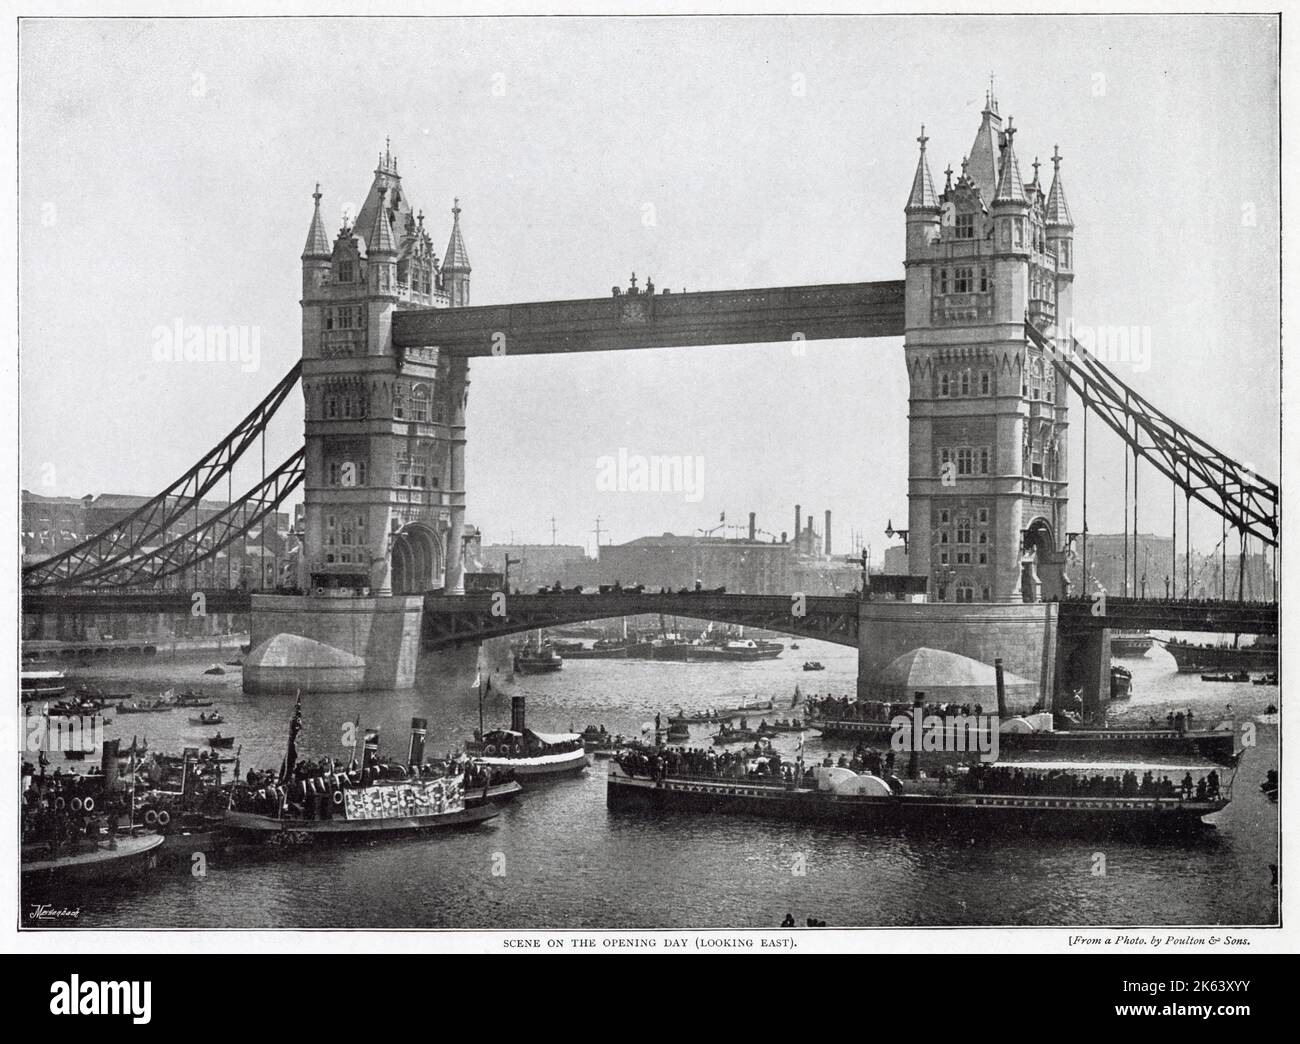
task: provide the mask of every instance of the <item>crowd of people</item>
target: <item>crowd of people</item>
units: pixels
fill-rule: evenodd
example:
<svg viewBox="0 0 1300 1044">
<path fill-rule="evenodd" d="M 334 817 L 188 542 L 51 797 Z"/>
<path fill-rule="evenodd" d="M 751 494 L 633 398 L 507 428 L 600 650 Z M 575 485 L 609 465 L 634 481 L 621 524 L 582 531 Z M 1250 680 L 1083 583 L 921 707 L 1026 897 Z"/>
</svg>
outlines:
<svg viewBox="0 0 1300 1044">
<path fill-rule="evenodd" d="M 1094 797 L 1177 798 L 1202 801 L 1217 799 L 1220 795 L 1221 780 L 1217 771 L 1212 769 L 1205 775 L 1194 781 L 1189 770 L 1177 784 L 1166 774 L 1157 778 L 1151 770 L 1146 770 L 1140 778 L 1134 770 L 1126 770 L 1119 776 L 1055 769 L 1049 770 L 1025 769 L 1011 765 L 990 766 L 977 762 L 966 776 L 963 788 L 986 793 Z"/>
<path fill-rule="evenodd" d="M 627 774 L 658 779 L 669 777 L 698 777 L 714 779 L 754 779 L 791 784 L 795 782 L 795 763 L 784 760 L 779 752 L 756 743 L 753 747 L 734 751 L 678 747 L 669 747 L 650 752 L 626 751 L 617 759 L 620 766 Z"/>
<path fill-rule="evenodd" d="M 370 786 L 387 782 L 407 782 L 463 776 L 467 792 L 507 782 L 513 774 L 478 765 L 463 753 L 446 760 L 430 760 L 416 766 L 368 758 L 363 767 L 354 759 L 346 764 L 330 758 L 302 761 L 295 764 L 287 779 L 281 780 L 275 770 L 249 770 L 243 784 L 235 787 L 231 795 L 231 808 L 237 811 L 263 815 L 286 815 L 294 818 L 317 819 L 332 818 L 343 799 L 334 796 L 347 788 Z"/>
<path fill-rule="evenodd" d="M 807 701 L 809 718 L 825 721 L 849 721 L 888 724 L 898 715 L 911 715 L 914 703 L 908 702 L 864 701 L 848 696 L 810 696 Z M 922 704 L 922 713 L 927 716 L 945 717 L 960 715 L 979 715 L 985 712 L 981 704 L 946 702 Z"/>
</svg>

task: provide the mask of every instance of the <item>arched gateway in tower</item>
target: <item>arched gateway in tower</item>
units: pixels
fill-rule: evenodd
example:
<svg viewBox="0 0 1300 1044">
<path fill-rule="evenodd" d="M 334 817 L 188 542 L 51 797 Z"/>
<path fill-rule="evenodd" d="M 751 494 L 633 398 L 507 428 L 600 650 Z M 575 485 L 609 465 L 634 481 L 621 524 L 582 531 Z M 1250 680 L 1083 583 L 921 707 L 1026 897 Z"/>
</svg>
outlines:
<svg viewBox="0 0 1300 1044">
<path fill-rule="evenodd" d="M 1022 181 L 1011 118 L 1004 124 L 990 90 L 975 140 L 955 180 L 950 165 L 942 191 L 937 192 L 929 169 L 924 128 L 919 139 L 920 155 L 906 208 L 905 355 L 909 378 L 909 573 L 928 576 L 932 602 L 1033 602 L 1070 591 L 1064 548 L 1068 496 L 1068 407 L 1065 381 L 1024 332 L 1026 320 L 1043 329 L 1068 326 L 1072 318 L 1073 226 L 1061 180 L 1059 151 L 1054 150 L 1051 191 L 1043 193 L 1035 160 L 1031 182 Z"/>
</svg>

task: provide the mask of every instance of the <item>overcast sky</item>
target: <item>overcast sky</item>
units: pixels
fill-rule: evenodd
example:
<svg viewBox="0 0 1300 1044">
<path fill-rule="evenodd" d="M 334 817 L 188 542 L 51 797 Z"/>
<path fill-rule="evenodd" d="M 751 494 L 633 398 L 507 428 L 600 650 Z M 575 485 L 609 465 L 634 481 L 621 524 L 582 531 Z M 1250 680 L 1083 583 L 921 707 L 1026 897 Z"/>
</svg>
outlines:
<svg viewBox="0 0 1300 1044">
<path fill-rule="evenodd" d="M 1150 369 L 1119 376 L 1224 451 L 1278 478 L 1278 140 L 1276 23 L 1265 16 L 1148 18 L 868 18 L 24 21 L 20 36 L 22 485 L 43 494 L 156 493 L 225 433 L 290 367 L 300 351 L 300 260 L 318 180 L 331 236 L 344 206 L 362 201 L 386 136 L 441 256 L 459 195 L 475 304 L 601 296 L 635 272 L 666 288 L 707 289 L 902 278 L 903 212 L 924 121 L 935 181 L 971 147 L 990 71 L 1003 116 L 1014 116 L 1023 175 L 1058 143 L 1076 228 L 1076 316 L 1080 322 L 1150 328 Z M 689 532 L 756 511 L 763 530 L 791 529 L 795 502 L 817 516 L 832 508 L 840 548 L 857 528 L 880 558 L 886 521 L 906 519 L 906 385 L 900 338 L 784 345 L 477 360 L 470 366 L 468 512 L 490 541 L 550 541 L 553 514 L 561 542 L 591 543 L 595 519 L 616 543 L 651 532 Z M 260 331 L 261 367 L 154 361 L 152 331 L 179 318 L 186 324 L 244 324 Z M 703 498 L 598 490 L 597 458 L 620 451 L 704 457 Z M 1093 532 L 1119 530 L 1122 459 L 1116 438 L 1094 438 L 1088 504 Z M 302 442 L 302 399 L 296 394 L 277 420 L 267 459 L 277 463 Z M 1141 529 L 1169 532 L 1169 487 L 1144 470 Z M 1219 540 L 1219 523 L 1203 513 L 1193 532 L 1207 549 Z M 1072 512 L 1080 514 L 1076 409 Z"/>
</svg>

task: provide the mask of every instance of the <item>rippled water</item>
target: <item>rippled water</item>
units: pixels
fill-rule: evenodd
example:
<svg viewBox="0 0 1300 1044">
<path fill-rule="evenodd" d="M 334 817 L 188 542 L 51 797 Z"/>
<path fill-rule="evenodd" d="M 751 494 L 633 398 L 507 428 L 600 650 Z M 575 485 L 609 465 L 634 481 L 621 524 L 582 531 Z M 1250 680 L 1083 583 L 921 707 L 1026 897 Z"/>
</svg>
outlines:
<svg viewBox="0 0 1300 1044">
<path fill-rule="evenodd" d="M 1247 754 L 1230 804 L 1207 837 L 1175 843 L 890 836 L 747 817 L 609 812 L 605 806 L 604 763 L 598 761 L 584 776 L 538 787 L 504 808 L 499 818 L 473 831 L 344 848 L 211 859 L 201 879 L 182 866 L 118 891 L 89 891 L 78 897 L 81 927 L 769 927 L 791 912 L 800 925 L 810 915 L 837 926 L 1227 924 L 1275 923 L 1278 899 L 1268 866 L 1278 862 L 1278 809 L 1260 794 L 1257 783 L 1277 762 L 1277 727 L 1260 725 L 1257 748 Z M 486 707 L 487 727 L 509 723 L 508 694 L 528 695 L 528 723 L 542 731 L 601 723 L 614 732 L 635 733 L 660 710 L 665 716 L 679 706 L 725 705 L 741 697 L 774 697 L 781 715 L 797 683 L 806 691 L 853 692 L 857 654 L 843 647 L 804 640 L 777 660 L 738 665 L 602 660 L 570 661 L 557 675 L 520 678 Z M 441 752 L 468 736 L 479 720 L 477 697 L 425 677 L 413 692 L 305 697 L 303 754 L 346 756 L 339 739 L 345 720 L 380 726 L 385 751 L 404 756 L 413 714 L 429 718 L 429 753 Z M 223 678 L 202 675 L 208 656 L 85 671 L 86 680 L 151 696 L 171 684 L 212 692 L 242 748 L 242 766 L 279 766 L 293 700 L 288 697 L 245 697 L 237 668 Z M 1205 683 L 1175 673 L 1172 658 L 1157 647 L 1142 659 L 1124 661 L 1134 672 L 1135 697 L 1112 710 L 1115 717 L 1142 720 L 1188 706 L 1208 725 L 1230 701 L 1243 721 L 1280 699 L 1277 687 Z M 200 744 L 212 730 L 187 725 L 189 711 L 118 717 L 108 736 L 146 735 L 154 750 Z M 804 658 L 822 660 L 824 673 L 801 672 Z M 793 750 L 794 737 L 782 737 L 777 746 Z M 810 736 L 809 754 L 824 749 Z"/>
</svg>

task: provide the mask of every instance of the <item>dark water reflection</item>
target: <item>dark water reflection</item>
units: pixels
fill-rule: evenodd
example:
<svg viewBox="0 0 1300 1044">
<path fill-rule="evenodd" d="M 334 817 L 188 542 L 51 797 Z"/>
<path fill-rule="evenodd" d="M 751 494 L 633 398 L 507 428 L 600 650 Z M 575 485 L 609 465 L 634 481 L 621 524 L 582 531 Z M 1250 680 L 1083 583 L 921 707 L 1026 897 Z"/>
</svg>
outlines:
<svg viewBox="0 0 1300 1044">
<path fill-rule="evenodd" d="M 1261 924 L 1275 922 L 1277 907 L 1268 864 L 1277 862 L 1277 808 L 1262 797 L 1256 784 L 1277 762 L 1277 727 L 1263 724 L 1216 830 L 1193 841 L 1163 844 L 859 834 L 849 830 L 736 817 L 654 816 L 607 811 L 602 762 L 583 777 L 543 786 L 506 807 L 496 821 L 471 832 L 345 848 L 212 859 L 200 879 L 186 865 L 125 889 L 80 895 L 81 927 L 739 927 L 774 927 L 787 912 L 843 925 Z M 508 693 L 527 694 L 529 723 L 542 730 L 597 723 L 624 734 L 679 706 L 724 705 L 743 697 L 774 697 L 782 716 L 796 683 L 806 690 L 852 692 L 856 668 L 853 651 L 809 641 L 775 661 L 740 665 L 571 660 L 558 675 L 519 679 L 486 707 L 487 726 L 509 722 Z M 467 736 L 478 722 L 476 693 L 424 677 L 415 692 L 305 698 L 302 747 L 307 754 L 346 756 L 341 744 L 344 721 L 380 726 L 386 751 L 404 755 L 412 715 L 430 719 L 429 752 L 442 752 Z M 173 683 L 212 691 L 241 747 L 242 767 L 279 765 L 292 698 L 244 697 L 237 669 L 222 678 L 201 675 L 208 659 L 161 660 L 146 667 L 102 668 L 89 679 L 149 696 Z M 1137 694 L 1114 714 L 1139 720 L 1190 706 L 1207 725 L 1229 701 L 1243 720 L 1280 699 L 1278 688 L 1203 683 L 1174 673 L 1172 659 L 1159 649 L 1130 662 Z M 118 718 L 108 735 L 143 733 L 156 750 L 199 744 L 207 733 L 179 712 Z M 798 670 L 804 657 L 820 659 L 828 670 L 812 675 Z M 794 737 L 782 737 L 777 746 L 793 751 Z M 810 737 L 809 753 L 824 750 Z"/>
</svg>

